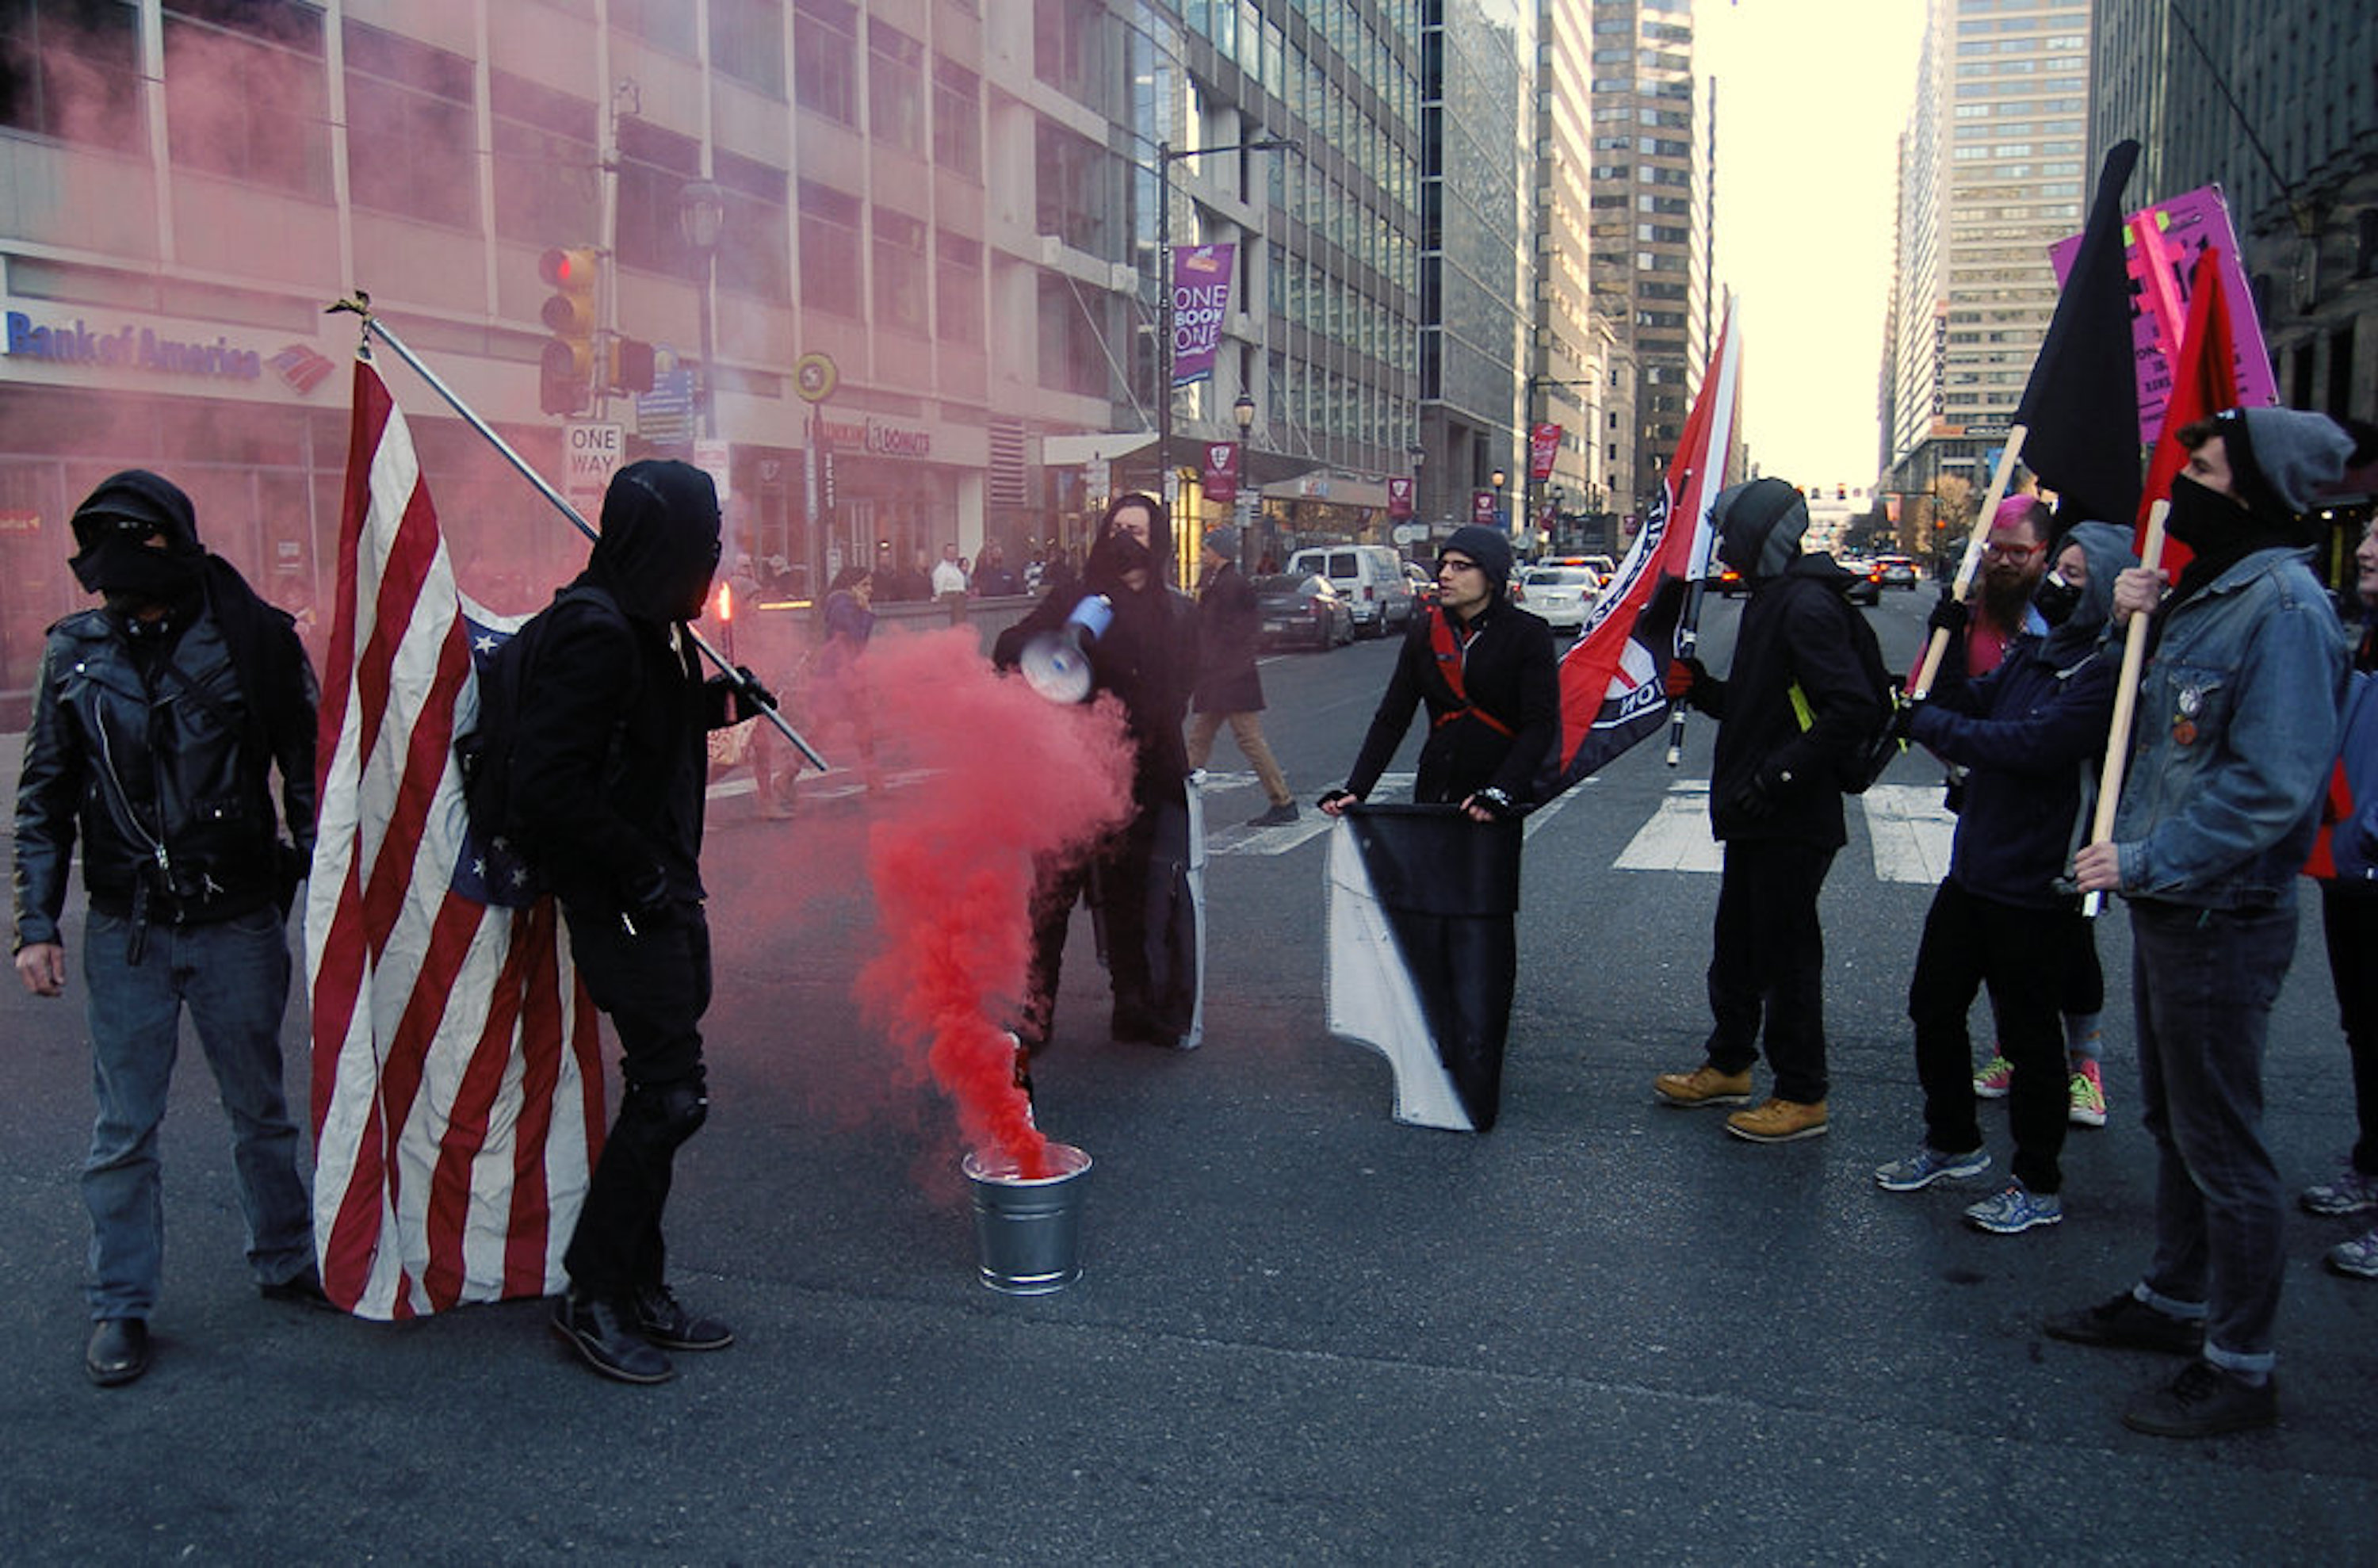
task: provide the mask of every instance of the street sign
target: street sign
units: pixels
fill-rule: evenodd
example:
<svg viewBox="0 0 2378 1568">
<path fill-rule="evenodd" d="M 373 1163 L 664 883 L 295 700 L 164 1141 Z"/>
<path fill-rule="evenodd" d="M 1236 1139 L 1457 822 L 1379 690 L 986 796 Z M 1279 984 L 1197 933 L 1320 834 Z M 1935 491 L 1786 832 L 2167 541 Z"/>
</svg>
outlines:
<svg viewBox="0 0 2378 1568">
<path fill-rule="evenodd" d="M 693 465 L 707 472 L 713 479 L 719 503 L 723 509 L 730 499 L 730 444 L 725 439 L 697 439 L 693 443 Z"/>
<path fill-rule="evenodd" d="M 565 424 L 565 496 L 575 503 L 590 500 L 598 502 L 621 462 L 624 451 L 624 426 L 612 422 L 570 421 Z"/>
</svg>

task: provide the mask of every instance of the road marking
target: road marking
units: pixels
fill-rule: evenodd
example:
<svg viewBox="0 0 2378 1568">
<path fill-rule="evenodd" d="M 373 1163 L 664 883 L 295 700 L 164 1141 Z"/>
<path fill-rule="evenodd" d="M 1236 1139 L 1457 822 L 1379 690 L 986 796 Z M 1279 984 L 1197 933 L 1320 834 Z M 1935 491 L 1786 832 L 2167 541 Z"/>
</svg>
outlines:
<svg viewBox="0 0 2378 1568">
<path fill-rule="evenodd" d="M 1708 779 L 1681 779 L 1671 784 L 1653 816 L 1639 829 L 1614 863 L 1615 870 L 1718 872 L 1723 869 L 1723 850 L 1711 834 L 1708 815 Z"/>
<path fill-rule="evenodd" d="M 1864 805 L 1877 880 L 1936 886 L 1947 874 L 1956 819 L 1944 806 L 1941 784 L 1921 786 L 1875 785 L 1859 798 Z"/>
</svg>

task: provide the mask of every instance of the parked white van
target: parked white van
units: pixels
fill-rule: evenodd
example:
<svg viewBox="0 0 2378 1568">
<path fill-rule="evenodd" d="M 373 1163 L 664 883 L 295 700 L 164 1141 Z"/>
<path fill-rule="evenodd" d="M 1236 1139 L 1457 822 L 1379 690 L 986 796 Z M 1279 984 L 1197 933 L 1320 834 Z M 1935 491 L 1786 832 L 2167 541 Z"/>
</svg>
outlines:
<svg viewBox="0 0 2378 1568">
<path fill-rule="evenodd" d="M 1406 626 L 1414 611 L 1415 598 L 1399 554 L 1389 547 L 1371 545 L 1341 545 L 1306 549 L 1293 553 L 1286 569 L 1291 573 L 1323 575 L 1350 601 L 1356 634 L 1375 636 Z"/>
</svg>

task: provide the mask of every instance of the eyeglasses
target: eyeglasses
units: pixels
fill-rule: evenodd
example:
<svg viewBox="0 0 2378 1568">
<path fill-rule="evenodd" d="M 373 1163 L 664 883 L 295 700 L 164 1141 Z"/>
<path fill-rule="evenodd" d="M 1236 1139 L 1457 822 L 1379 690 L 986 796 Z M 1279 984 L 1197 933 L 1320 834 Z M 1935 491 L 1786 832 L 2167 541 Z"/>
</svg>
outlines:
<svg viewBox="0 0 2378 1568">
<path fill-rule="evenodd" d="M 1441 558 L 1437 563 L 1440 573 L 1447 571 L 1460 572 L 1481 570 L 1475 561 L 1463 559 L 1449 557 Z"/>
<path fill-rule="evenodd" d="M 2028 560 L 2041 553 L 2045 549 L 2045 545 L 2020 545 L 1991 542 L 1985 546 L 1985 554 L 1991 558 L 2019 562 Z"/>
</svg>

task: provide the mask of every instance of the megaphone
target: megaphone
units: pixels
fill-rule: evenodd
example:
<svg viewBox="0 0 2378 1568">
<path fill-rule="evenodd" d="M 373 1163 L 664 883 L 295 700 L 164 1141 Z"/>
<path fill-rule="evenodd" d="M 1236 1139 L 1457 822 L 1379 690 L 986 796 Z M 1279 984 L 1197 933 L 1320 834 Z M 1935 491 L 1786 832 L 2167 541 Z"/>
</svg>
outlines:
<svg viewBox="0 0 2378 1568">
<path fill-rule="evenodd" d="M 1079 704 L 1088 698 L 1095 681 L 1088 652 L 1112 621 L 1112 601 L 1102 594 L 1082 598 L 1061 629 L 1038 633 L 1025 645 L 1017 664 L 1029 687 L 1046 699 L 1062 704 Z"/>
</svg>

